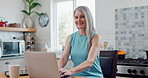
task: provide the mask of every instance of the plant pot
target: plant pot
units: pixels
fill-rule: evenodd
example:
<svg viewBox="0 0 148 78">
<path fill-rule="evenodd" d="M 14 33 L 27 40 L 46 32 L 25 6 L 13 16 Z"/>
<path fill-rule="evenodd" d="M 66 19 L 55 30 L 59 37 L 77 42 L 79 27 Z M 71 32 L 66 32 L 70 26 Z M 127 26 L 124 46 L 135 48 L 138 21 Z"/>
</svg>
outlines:
<svg viewBox="0 0 148 78">
<path fill-rule="evenodd" d="M 34 28 L 33 25 L 33 21 L 31 17 L 32 16 L 25 16 L 23 20 L 23 27 L 26 28 Z"/>
</svg>

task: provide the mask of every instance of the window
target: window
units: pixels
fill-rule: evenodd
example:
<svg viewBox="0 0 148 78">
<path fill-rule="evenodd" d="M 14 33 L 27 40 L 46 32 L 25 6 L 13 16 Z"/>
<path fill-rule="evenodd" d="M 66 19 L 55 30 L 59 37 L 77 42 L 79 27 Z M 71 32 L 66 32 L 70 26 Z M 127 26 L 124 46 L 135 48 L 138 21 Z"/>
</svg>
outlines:
<svg viewBox="0 0 148 78">
<path fill-rule="evenodd" d="M 57 41 L 57 46 L 56 46 L 59 51 L 62 47 L 63 46 L 65 45 L 65 41 L 67 37 L 70 33 L 73 33 L 73 1 L 67 1 L 63 2 L 58 2 L 57 5 L 57 38 L 56 43 Z"/>
<path fill-rule="evenodd" d="M 56 0 L 56 2 L 54 4 L 54 9 L 53 9 L 54 11 L 53 16 L 55 17 L 52 17 L 56 19 L 54 19 L 54 23 L 53 26 L 54 24 L 53 30 L 54 28 L 54 33 L 52 34 L 55 34 L 51 37 L 54 39 L 50 39 L 53 41 L 50 41 L 54 44 L 51 45 L 52 49 L 57 51 L 61 51 L 63 46 L 65 45 L 65 41 L 68 35 L 72 33 L 73 33 L 73 26 L 74 28 L 73 23 L 73 9 L 74 7 L 73 2 L 74 4 L 73 0 Z"/>
<path fill-rule="evenodd" d="M 77 30 L 76 26 L 74 26 L 73 13 L 75 6 L 85 5 L 86 6 L 88 5 L 89 8 L 93 10 L 90 10 L 94 12 L 91 14 L 96 15 L 94 14 L 95 4 L 94 6 L 95 2 L 94 1 L 96 0 L 84 0 L 86 1 L 82 0 L 52 0 L 51 5 L 51 21 L 52 19 L 51 24 L 51 49 L 55 51 L 61 51 L 63 46 L 65 45 L 65 41 L 68 35 L 73 33 L 73 32 Z M 91 5 L 88 3 L 92 3 Z"/>
</svg>

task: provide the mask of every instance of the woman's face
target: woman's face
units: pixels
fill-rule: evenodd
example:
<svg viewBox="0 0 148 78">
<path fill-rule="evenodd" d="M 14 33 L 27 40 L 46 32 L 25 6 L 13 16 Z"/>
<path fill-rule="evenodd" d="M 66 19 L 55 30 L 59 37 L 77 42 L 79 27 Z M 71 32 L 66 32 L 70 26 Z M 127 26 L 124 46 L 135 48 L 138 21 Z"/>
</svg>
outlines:
<svg viewBox="0 0 148 78">
<path fill-rule="evenodd" d="M 82 29 L 86 28 L 86 20 L 84 14 L 83 15 L 82 11 L 78 10 L 76 10 L 74 15 L 75 23 L 78 29 Z"/>
</svg>

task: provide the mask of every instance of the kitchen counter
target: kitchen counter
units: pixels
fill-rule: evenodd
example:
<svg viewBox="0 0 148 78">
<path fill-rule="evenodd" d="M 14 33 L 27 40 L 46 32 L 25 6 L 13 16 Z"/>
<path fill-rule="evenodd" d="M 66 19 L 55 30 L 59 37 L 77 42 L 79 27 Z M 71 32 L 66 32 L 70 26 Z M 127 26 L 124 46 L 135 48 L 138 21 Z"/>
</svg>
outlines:
<svg viewBox="0 0 148 78">
<path fill-rule="evenodd" d="M 24 58 L 24 56 L 22 55 L 20 56 L 11 56 L 1 57 L 0 60 L 4 60 L 13 59 Z"/>
<path fill-rule="evenodd" d="M 6 77 L 4 73 L 2 72 L 0 72 L 0 78 L 7 78 L 9 77 Z M 30 78 L 27 76 L 21 76 L 18 78 Z M 131 78 L 129 77 L 115 77 L 118 78 Z M 75 78 L 85 78 L 83 77 L 72 77 Z"/>
<path fill-rule="evenodd" d="M 11 56 L 1 57 L 0 60 L 4 60 L 15 59 L 24 58 L 24 55 L 20 55 L 22 56 Z M 56 54 L 57 59 L 60 59 L 61 55 L 62 54 Z M 69 59 L 71 59 L 70 57 Z"/>
<path fill-rule="evenodd" d="M 19 55 L 21 56 L 13 56 L 1 57 L 0 60 L 11 59 L 20 58 L 24 58 L 24 55 Z M 62 53 L 61 51 L 57 51 L 56 53 L 55 51 L 57 59 L 59 59 L 61 57 Z M 100 50 L 103 51 L 109 51 L 107 50 Z M 68 58 L 71 59 L 71 57 Z"/>
<path fill-rule="evenodd" d="M 4 73 L 2 72 L 0 72 L 0 78 L 7 78 L 9 77 L 6 77 Z M 85 77 L 81 77 L 76 76 L 72 77 L 65 77 L 68 78 L 87 78 Z M 21 76 L 18 78 L 29 78 L 31 77 L 25 76 Z"/>
</svg>

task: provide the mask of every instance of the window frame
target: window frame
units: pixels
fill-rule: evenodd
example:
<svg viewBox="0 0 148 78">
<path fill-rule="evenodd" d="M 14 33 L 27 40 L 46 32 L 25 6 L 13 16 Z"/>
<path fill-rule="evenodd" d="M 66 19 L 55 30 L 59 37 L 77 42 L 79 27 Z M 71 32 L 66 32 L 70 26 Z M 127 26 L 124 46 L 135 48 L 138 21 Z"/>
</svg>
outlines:
<svg viewBox="0 0 148 78">
<path fill-rule="evenodd" d="M 76 4 L 75 0 L 51 0 L 51 6 L 50 4 L 51 10 L 50 11 L 51 15 L 50 13 L 51 18 L 50 27 L 50 32 L 51 30 L 50 37 L 51 37 L 50 40 L 51 50 L 56 52 L 60 52 L 63 50 L 61 49 L 62 50 L 57 50 L 57 41 L 56 41 L 58 33 L 57 30 L 58 26 L 57 28 L 57 3 L 60 2 L 69 1 L 73 1 L 73 10 L 75 8 L 75 4 Z M 76 28 L 75 29 L 74 23 L 73 21 L 73 25 L 74 29 L 73 32 L 74 32 Z"/>
</svg>

